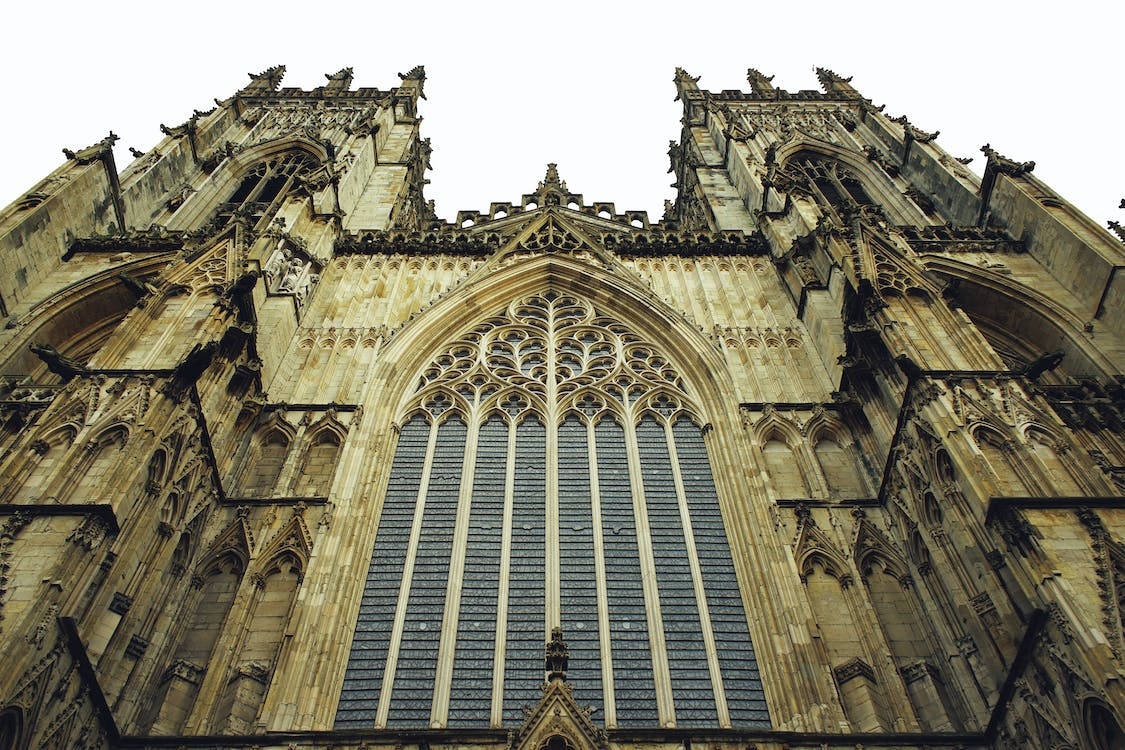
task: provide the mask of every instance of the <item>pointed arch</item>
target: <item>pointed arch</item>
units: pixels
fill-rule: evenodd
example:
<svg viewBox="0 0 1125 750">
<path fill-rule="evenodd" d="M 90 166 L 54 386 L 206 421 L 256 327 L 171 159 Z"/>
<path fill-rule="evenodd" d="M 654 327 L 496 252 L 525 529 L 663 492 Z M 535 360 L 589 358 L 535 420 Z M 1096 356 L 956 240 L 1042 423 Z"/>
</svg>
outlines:
<svg viewBox="0 0 1125 750">
<path fill-rule="evenodd" d="M 251 435 L 239 474 L 238 484 L 240 491 L 252 497 L 269 496 L 274 493 L 297 433 L 296 428 L 278 411 L 274 411 L 267 418 Z"/>
<path fill-rule="evenodd" d="M 1100 349 L 1084 331 L 1086 319 L 1044 291 L 1032 288 L 1014 278 L 949 257 L 925 255 L 919 261 L 939 278 L 957 282 L 957 300 L 962 309 L 1009 368 L 1016 368 L 1045 353 L 1060 350 L 1066 355 L 1057 369 L 1044 374 L 1044 382 L 1049 383 L 1070 378 L 1109 378 L 1122 371 L 1122 365 Z"/>
<path fill-rule="evenodd" d="M 619 685 L 618 720 L 634 723 L 671 715 L 673 693 L 700 695 L 693 710 L 700 720 L 718 723 L 720 675 L 745 675 L 756 670 L 745 610 L 729 606 L 742 595 L 734 565 L 723 569 L 726 610 L 712 616 L 727 629 L 714 631 L 707 618 L 710 591 L 690 566 L 703 564 L 694 554 L 680 504 L 710 505 L 708 537 L 719 537 L 726 513 L 710 468 L 706 423 L 721 431 L 741 432 L 736 405 L 721 393 L 732 385 L 719 349 L 638 283 L 572 256 L 553 253 L 491 267 L 473 283 L 458 287 L 393 333 L 372 376 L 383 386 L 379 419 L 405 421 L 394 445 L 383 451 L 393 462 L 374 469 L 385 490 L 365 596 L 380 596 L 380 609 L 360 610 L 336 726 L 408 726 L 454 710 L 431 685 L 449 685 L 459 645 L 436 634 L 474 614 L 446 607 L 444 615 L 421 603 L 439 599 L 449 570 L 459 570 L 482 551 L 451 544 L 455 527 L 468 522 L 487 494 L 477 494 L 477 476 L 499 496 L 496 543 L 509 545 L 506 589 L 496 588 L 497 611 L 507 612 L 507 626 L 491 633 L 506 662 L 487 667 L 503 677 L 503 693 L 491 694 L 480 722 L 511 723 L 542 684 L 542 627 L 571 616 L 563 600 L 576 589 L 563 578 L 568 544 L 585 544 L 595 491 L 605 511 L 598 532 L 612 541 L 620 566 L 604 575 L 617 577 L 612 601 L 598 606 L 625 610 L 629 625 L 603 630 L 601 617 L 591 620 L 609 641 L 583 633 L 582 648 L 614 664 L 602 677 Z M 726 721 L 757 722 L 747 707 L 765 703 L 744 676 L 739 677 Z M 585 396 L 598 393 L 604 401 L 589 406 L 594 414 L 607 414 L 606 401 L 619 401 L 622 411 L 596 423 L 559 425 L 560 416 L 586 412 Z M 650 646 L 661 634 L 690 643 L 691 653 L 669 668 L 665 651 Z M 440 395 L 444 414 L 458 412 L 432 429 L 416 416 Z M 422 535 L 384 540 L 383 530 L 421 522 Z M 583 511 L 571 523 L 560 524 L 565 495 Z M 472 457 L 473 446 L 510 474 L 498 476 Z M 559 469 L 564 458 L 587 469 L 585 482 Z M 383 679 L 372 681 L 366 653 L 378 651 Z M 710 538 L 706 554 L 729 561 L 731 552 Z M 503 412 L 504 440 L 491 431 L 482 436 L 481 419 L 494 426 Z M 666 417 L 691 412 L 677 433 Z M 410 594 L 385 598 L 376 592 L 387 585 Z M 683 605 L 660 610 L 660 597 L 673 597 Z M 406 561 L 386 566 L 384 551 Z M 731 652 L 741 654 L 737 665 L 723 663 Z M 725 441 L 714 441 L 718 451 L 735 450 Z M 371 630 L 373 616 L 390 623 Z M 707 488 L 689 496 L 684 486 Z M 481 587 L 499 586 L 485 578 Z"/>
<path fill-rule="evenodd" d="M 998 427 L 980 421 L 969 428 L 969 434 L 980 451 L 993 475 L 998 495 L 1017 496 L 1024 493 L 1024 482 L 1014 461 L 1014 440 L 1003 433 Z"/>
<path fill-rule="evenodd" d="M 130 438 L 130 426 L 121 422 L 113 422 L 99 430 L 86 444 L 76 472 L 78 480 L 68 488 L 61 488 L 59 494 L 60 498 L 75 498 L 80 502 L 96 502 L 95 493 L 104 488 L 106 480 L 119 468 L 122 451 Z M 117 499 L 115 492 L 111 497 Z"/>
<path fill-rule="evenodd" d="M 1125 733 L 1120 722 L 1110 707 L 1103 700 L 1090 698 L 1082 706 L 1083 730 L 1092 750 L 1111 750 L 1125 746 Z"/>
<path fill-rule="evenodd" d="M 730 402 L 722 394 L 732 392 L 734 386 L 721 353 L 703 333 L 686 322 L 681 314 L 629 276 L 613 274 L 576 258 L 559 255 L 539 255 L 499 268 L 485 264 L 469 279 L 408 322 L 391 336 L 376 368 L 387 383 L 392 403 L 403 404 L 416 384 L 398 374 L 422 372 L 441 347 L 482 321 L 491 311 L 504 308 L 513 300 L 552 286 L 562 292 L 572 291 L 590 301 L 601 310 L 632 328 L 636 333 L 669 354 L 676 368 L 698 393 L 705 420 L 712 412 L 730 410 Z"/>
<path fill-rule="evenodd" d="M 864 156 L 851 150 L 805 135 L 787 143 L 777 149 L 776 162 L 784 168 L 792 169 L 795 162 L 805 155 L 817 160 L 842 164 L 858 179 L 867 195 L 885 210 L 894 224 L 927 224 L 928 220 L 922 212 L 912 205 L 906 202 L 901 191 L 896 187 L 889 177 Z"/>
<path fill-rule="evenodd" d="M 10 483 L 0 494 L 0 497 L 9 498 L 19 491 L 29 496 L 49 496 L 58 480 L 52 481 L 52 475 L 62 465 L 61 461 L 76 439 L 80 426 L 68 422 L 50 428 L 41 434 L 39 438 L 29 444 L 23 454 L 23 461 L 14 474 L 21 479 Z"/>
<path fill-rule="evenodd" d="M 172 253 L 168 251 L 135 259 L 92 274 L 55 292 L 21 315 L 15 335 L 0 347 L 0 375 L 30 375 L 37 382 L 50 382 L 57 379 L 28 347 L 32 342 L 53 345 L 62 355 L 87 363 L 108 343 L 121 322 L 137 304 L 137 296 L 121 281 L 120 274 L 124 273 L 136 278 L 145 279 L 155 276 L 168 263 Z"/>
<path fill-rule="evenodd" d="M 323 164 L 331 158 L 325 145 L 304 134 L 293 134 L 272 139 L 249 147 L 229 157 L 209 176 L 192 196 L 180 206 L 168 221 L 168 227 L 176 229 L 192 229 L 202 225 L 209 215 L 217 208 L 218 204 L 234 194 L 244 176 L 258 165 L 289 153 L 298 154 L 308 159 L 314 168 Z"/>
</svg>

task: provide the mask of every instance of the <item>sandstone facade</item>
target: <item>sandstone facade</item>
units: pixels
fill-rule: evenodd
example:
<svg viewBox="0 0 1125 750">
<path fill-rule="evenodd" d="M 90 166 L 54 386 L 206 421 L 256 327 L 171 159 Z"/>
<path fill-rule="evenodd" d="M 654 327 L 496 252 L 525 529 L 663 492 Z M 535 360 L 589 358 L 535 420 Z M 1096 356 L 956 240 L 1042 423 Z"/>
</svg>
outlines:
<svg viewBox="0 0 1125 750">
<path fill-rule="evenodd" d="M 1106 748 L 1125 746 L 1125 404 L 1125 246 L 1017 163 L 985 145 L 982 180 L 904 117 L 891 118 L 835 73 L 819 70 L 822 90 L 787 92 L 751 69 L 748 91 L 709 92 L 677 69 L 684 132 L 668 151 L 677 191 L 660 221 L 569 191 L 553 163 L 532 193 L 443 221 L 423 195 L 431 145 L 419 132 L 424 70 L 407 71 L 393 89 L 353 88 L 350 68 L 310 91 L 281 87 L 281 67 L 183 123 L 118 175 L 109 138 L 78 152 L 0 214 L 0 664 L 0 749 L 143 747 L 598 749 L 899 747 Z"/>
</svg>

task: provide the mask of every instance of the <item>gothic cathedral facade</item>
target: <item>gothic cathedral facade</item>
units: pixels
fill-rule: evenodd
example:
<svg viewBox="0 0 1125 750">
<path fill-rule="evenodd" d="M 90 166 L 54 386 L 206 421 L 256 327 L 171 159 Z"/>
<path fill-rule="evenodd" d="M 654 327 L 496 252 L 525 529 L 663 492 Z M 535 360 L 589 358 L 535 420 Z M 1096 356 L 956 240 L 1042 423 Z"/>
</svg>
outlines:
<svg viewBox="0 0 1125 750">
<path fill-rule="evenodd" d="M 109 138 L 76 152 L 0 215 L 0 750 L 200 747 L 536 750 L 762 750 L 875 747 L 1108 749 L 1125 747 L 1125 246 L 1017 163 L 985 145 L 982 179 L 904 117 L 892 118 L 833 71 L 818 70 L 822 90 L 785 91 L 750 69 L 748 91 L 705 91 L 682 69 L 674 74 L 684 129 L 668 150 L 677 193 L 660 220 L 570 191 L 554 165 L 523 198 L 441 220 L 423 194 L 431 149 L 417 114 L 426 74 L 415 67 L 393 89 L 355 88 L 348 68 L 311 91 L 284 87 L 279 66 L 175 128 L 118 174 Z"/>
</svg>

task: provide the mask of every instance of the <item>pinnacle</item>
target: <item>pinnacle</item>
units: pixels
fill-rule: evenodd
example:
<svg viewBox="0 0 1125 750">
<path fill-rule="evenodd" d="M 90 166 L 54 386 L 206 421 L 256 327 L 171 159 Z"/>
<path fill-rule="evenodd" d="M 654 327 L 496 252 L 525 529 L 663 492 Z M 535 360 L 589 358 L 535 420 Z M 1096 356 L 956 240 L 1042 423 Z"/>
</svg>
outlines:
<svg viewBox="0 0 1125 750">
<path fill-rule="evenodd" d="M 565 191 L 566 189 L 565 183 L 561 181 L 558 172 L 556 163 L 548 163 L 544 180 L 540 184 L 540 189 L 544 189 L 553 188 L 558 190 Z"/>
</svg>

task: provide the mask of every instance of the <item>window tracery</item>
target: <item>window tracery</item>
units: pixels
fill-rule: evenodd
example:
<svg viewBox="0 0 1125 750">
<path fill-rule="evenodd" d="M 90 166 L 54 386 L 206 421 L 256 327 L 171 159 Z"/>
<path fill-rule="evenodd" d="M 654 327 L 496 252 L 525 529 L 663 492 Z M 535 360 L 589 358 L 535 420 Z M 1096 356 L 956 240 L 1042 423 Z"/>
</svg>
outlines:
<svg viewBox="0 0 1125 750">
<path fill-rule="evenodd" d="M 227 199 L 216 208 L 214 223 L 218 226 L 226 225 L 236 214 L 243 217 L 252 229 L 262 229 L 287 195 L 299 182 L 302 177 L 315 169 L 317 165 L 309 154 L 298 150 L 292 150 L 258 163 L 243 175 L 238 185 Z"/>
<path fill-rule="evenodd" d="M 571 679 L 577 699 L 602 709 L 606 726 L 732 726 L 765 725 L 769 719 L 695 401 L 670 357 L 580 295 L 548 290 L 514 300 L 445 347 L 419 375 L 414 392 L 401 404 L 402 424 L 374 546 L 371 567 L 337 715 L 337 727 L 514 725 L 520 723 L 523 707 L 538 700 L 544 677 L 542 645 L 552 627 L 562 626 L 571 649 Z M 442 646 L 441 628 L 457 633 L 452 645 Z M 438 688 L 453 683 L 452 696 Z"/>
</svg>

